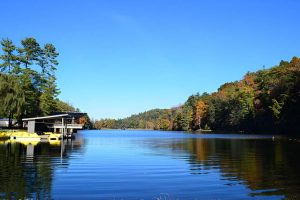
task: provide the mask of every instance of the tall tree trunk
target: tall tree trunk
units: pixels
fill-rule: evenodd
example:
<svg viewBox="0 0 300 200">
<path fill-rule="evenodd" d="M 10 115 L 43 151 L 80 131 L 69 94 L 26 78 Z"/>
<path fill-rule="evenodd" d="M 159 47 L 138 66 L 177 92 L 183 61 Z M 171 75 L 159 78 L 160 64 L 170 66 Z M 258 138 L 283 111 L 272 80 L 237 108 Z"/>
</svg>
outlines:
<svg viewBox="0 0 300 200">
<path fill-rule="evenodd" d="M 12 126 L 12 112 L 10 110 L 9 115 L 9 121 L 8 128 L 11 128 Z"/>
<path fill-rule="evenodd" d="M 201 116 L 199 119 L 199 129 L 201 132 Z"/>
</svg>

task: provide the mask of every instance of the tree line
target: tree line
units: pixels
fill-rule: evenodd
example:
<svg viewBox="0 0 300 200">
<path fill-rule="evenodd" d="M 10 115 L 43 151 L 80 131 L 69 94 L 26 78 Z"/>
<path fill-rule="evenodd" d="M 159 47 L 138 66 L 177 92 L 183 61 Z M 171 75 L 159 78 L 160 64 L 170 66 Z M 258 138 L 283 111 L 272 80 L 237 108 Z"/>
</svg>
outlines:
<svg viewBox="0 0 300 200">
<path fill-rule="evenodd" d="M 297 56 L 290 61 L 281 61 L 278 65 L 268 69 L 264 69 L 253 72 L 249 72 L 245 74 L 242 80 L 223 84 L 216 92 L 191 95 L 184 104 L 170 109 L 155 109 L 126 118 L 117 120 L 113 119 L 103 119 L 95 121 L 94 126 L 99 129 L 104 128 L 126 128 L 145 129 L 193 131 L 197 130 L 234 131 L 246 132 L 281 133 L 296 134 L 300 132 L 300 60 Z"/>
<path fill-rule="evenodd" d="M 53 44 L 49 43 L 42 45 L 35 40 L 37 39 L 29 37 L 21 40 L 20 45 L 15 45 L 11 39 L 2 39 L 0 45 L 1 45 L 0 58 L 0 118 L 9 118 L 9 126 L 12 127 L 12 119 L 17 119 L 19 122 L 22 118 L 47 115 L 55 111 L 80 111 L 69 104 L 58 99 L 57 97 L 60 92 L 57 86 L 55 73 L 57 69 L 58 63 L 57 58 L 59 54 Z"/>
</svg>

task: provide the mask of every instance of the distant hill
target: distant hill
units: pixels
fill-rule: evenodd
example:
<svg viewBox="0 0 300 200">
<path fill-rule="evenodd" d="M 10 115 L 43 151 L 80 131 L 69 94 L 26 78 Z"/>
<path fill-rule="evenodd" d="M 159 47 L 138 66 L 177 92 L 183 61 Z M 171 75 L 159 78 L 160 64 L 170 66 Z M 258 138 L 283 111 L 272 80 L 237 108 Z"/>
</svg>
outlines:
<svg viewBox="0 0 300 200">
<path fill-rule="evenodd" d="M 227 131 L 261 132 L 268 133 L 282 133 L 291 134 L 300 133 L 300 58 L 294 57 L 290 62 L 281 60 L 280 64 L 269 69 L 264 69 L 254 72 L 249 72 L 239 81 L 231 82 L 221 85 L 218 91 L 209 94 L 207 93 L 191 95 L 183 105 L 175 108 L 167 109 L 155 109 L 125 118 L 117 120 L 113 119 L 103 119 L 95 122 L 95 127 L 100 129 L 103 128 L 125 128 L 148 129 L 175 130 L 190 130 L 207 129 Z"/>
</svg>

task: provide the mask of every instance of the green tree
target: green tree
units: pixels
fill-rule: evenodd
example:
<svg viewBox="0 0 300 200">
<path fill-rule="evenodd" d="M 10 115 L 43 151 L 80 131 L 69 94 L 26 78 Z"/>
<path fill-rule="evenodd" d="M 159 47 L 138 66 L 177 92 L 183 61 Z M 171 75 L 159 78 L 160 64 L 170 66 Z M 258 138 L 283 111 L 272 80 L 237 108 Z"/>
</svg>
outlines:
<svg viewBox="0 0 300 200">
<path fill-rule="evenodd" d="M 40 103 L 40 109 L 43 115 L 47 115 L 47 114 L 51 113 L 51 111 L 55 110 L 56 102 L 56 98 L 59 93 L 59 91 L 57 88 L 56 81 L 55 72 L 57 68 L 58 62 L 56 59 L 59 54 L 57 53 L 55 48 L 54 45 L 50 44 L 45 44 L 44 47 L 41 51 L 39 58 L 39 65 L 41 68 L 41 88 L 40 86 L 41 94 L 39 99 Z"/>
<path fill-rule="evenodd" d="M 75 112 L 79 111 L 79 109 L 74 107 L 74 106 L 69 103 L 61 101 L 62 100 L 57 99 L 55 100 L 56 102 L 56 107 L 55 105 L 56 109 L 53 111 L 66 112 Z"/>
<path fill-rule="evenodd" d="M 42 51 L 41 50 L 39 43 L 33 38 L 25 38 L 25 39 L 21 41 L 22 47 L 20 48 L 18 48 L 19 55 L 19 59 L 21 63 L 23 63 L 26 69 L 30 66 L 38 62 L 39 62 L 39 58 Z"/>
<path fill-rule="evenodd" d="M 16 47 L 11 40 L 7 39 L 2 39 L 1 43 L 3 54 L 4 55 L 0 55 L 0 60 L 1 60 L 4 62 L 0 64 L 1 72 L 8 73 L 12 73 L 17 66 L 17 56 L 15 55 Z"/>
<path fill-rule="evenodd" d="M 22 91 L 21 83 L 19 77 L 10 75 L 12 76 L 4 75 L 2 74 L 0 77 L 0 97 L 1 95 L 0 101 L 2 113 L 6 113 L 5 114 L 9 119 L 9 127 L 13 126 L 12 125 L 12 118 L 16 117 L 17 118 L 19 119 L 21 117 L 23 109 L 25 102 L 25 97 L 23 89 Z"/>
<path fill-rule="evenodd" d="M 40 50 L 39 51 L 38 60 L 38 64 L 41 68 L 42 70 L 42 74 L 45 76 L 53 76 L 56 70 L 59 63 L 58 64 L 57 58 L 59 54 L 56 50 L 55 46 L 52 44 L 45 44 L 43 48 Z"/>
</svg>

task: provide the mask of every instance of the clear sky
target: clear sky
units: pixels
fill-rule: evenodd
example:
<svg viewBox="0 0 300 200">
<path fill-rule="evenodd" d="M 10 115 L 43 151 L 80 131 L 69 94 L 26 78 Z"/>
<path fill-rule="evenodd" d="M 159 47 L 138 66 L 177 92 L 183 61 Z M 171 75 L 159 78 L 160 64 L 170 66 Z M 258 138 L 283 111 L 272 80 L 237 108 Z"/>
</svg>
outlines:
<svg viewBox="0 0 300 200">
<path fill-rule="evenodd" d="M 26 37 L 34 37 L 42 44 L 48 42 L 53 43 L 59 50 L 58 85 L 61 90 L 60 98 L 71 103 L 83 111 L 88 112 L 91 117 L 96 119 L 109 117 L 120 118 L 154 108 L 168 108 L 184 102 L 191 94 L 216 91 L 221 84 L 230 81 L 239 80 L 248 71 L 253 71 L 278 64 L 280 60 L 289 60 L 294 56 L 300 56 L 300 0 L 294 0 L 204 0 L 85 0 L 45 0 L 41 1 L 33 0 L 1 0 L 0 16 L 1 20 L 0 37 L 12 39 L 17 44 Z"/>
</svg>

